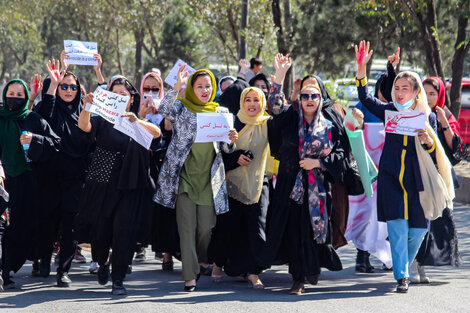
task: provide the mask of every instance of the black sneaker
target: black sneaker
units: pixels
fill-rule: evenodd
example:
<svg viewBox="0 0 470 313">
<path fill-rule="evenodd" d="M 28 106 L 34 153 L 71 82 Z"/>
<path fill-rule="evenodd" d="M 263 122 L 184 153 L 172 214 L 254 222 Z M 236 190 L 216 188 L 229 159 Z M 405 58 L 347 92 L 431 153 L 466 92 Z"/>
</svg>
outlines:
<svg viewBox="0 0 470 313">
<path fill-rule="evenodd" d="M 166 261 L 168 262 L 163 262 L 162 265 L 162 269 L 163 271 L 167 271 L 170 272 L 174 270 L 174 265 L 173 261 Z"/>
<path fill-rule="evenodd" d="M 49 258 L 48 260 L 41 259 L 39 267 L 39 271 L 41 276 L 45 278 L 47 278 L 50 274 L 51 266 Z"/>
<path fill-rule="evenodd" d="M 115 295 L 127 295 L 127 292 L 123 284 L 122 280 L 114 280 L 112 286 L 112 294 Z"/>
<path fill-rule="evenodd" d="M 106 285 L 108 282 L 110 273 L 109 264 L 107 265 L 101 265 L 98 270 L 97 277 L 98 281 L 100 285 Z"/>
<path fill-rule="evenodd" d="M 134 259 L 136 261 L 142 262 L 146 260 L 146 252 L 145 247 L 140 247 L 138 253 L 137 251 Z"/>
<path fill-rule="evenodd" d="M 31 276 L 34 277 L 39 277 L 40 275 L 39 265 L 39 261 L 37 260 L 35 260 L 32 265 L 32 269 Z"/>
<path fill-rule="evenodd" d="M 398 279 L 397 282 L 396 292 L 399 293 L 407 293 L 409 284 L 409 282 L 407 278 L 401 278 L 403 279 Z"/>
<path fill-rule="evenodd" d="M 69 277 L 67 272 L 62 272 L 58 271 L 57 274 L 57 286 L 60 287 L 70 287 L 72 282 L 70 278 Z"/>
</svg>

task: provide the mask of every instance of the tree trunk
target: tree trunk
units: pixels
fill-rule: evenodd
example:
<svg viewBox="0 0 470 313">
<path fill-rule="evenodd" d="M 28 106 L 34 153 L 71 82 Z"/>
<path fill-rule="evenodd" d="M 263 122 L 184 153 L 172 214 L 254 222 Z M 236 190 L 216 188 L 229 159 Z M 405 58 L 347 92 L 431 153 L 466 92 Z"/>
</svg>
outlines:
<svg viewBox="0 0 470 313">
<path fill-rule="evenodd" d="M 248 0 L 241 0 L 241 14 L 240 33 L 240 37 L 238 53 L 238 58 L 241 59 L 246 59 L 247 57 L 247 51 L 246 34 L 246 30 L 248 23 Z"/>
<path fill-rule="evenodd" d="M 135 61 L 134 80 L 134 84 L 136 87 L 139 83 L 142 77 L 142 52 L 144 41 L 144 30 L 145 29 L 141 28 L 135 31 L 134 30 L 135 42 Z"/>
<path fill-rule="evenodd" d="M 123 73 L 122 66 L 120 58 L 119 40 L 119 28 L 116 28 L 116 50 L 118 66 L 119 70 L 119 74 L 122 75 Z"/>
<path fill-rule="evenodd" d="M 468 25 L 468 16 L 461 14 L 458 19 L 458 23 L 457 36 L 455 46 L 455 50 L 452 62 L 452 86 L 450 92 L 450 110 L 457 120 L 460 114 L 461 102 L 461 86 L 463 73 L 463 69 L 466 56 L 470 48 L 470 43 L 465 44 L 466 38 L 466 29 Z M 461 10 L 465 11 L 470 9 L 470 1 L 465 1 L 465 8 L 461 8 Z"/>
</svg>

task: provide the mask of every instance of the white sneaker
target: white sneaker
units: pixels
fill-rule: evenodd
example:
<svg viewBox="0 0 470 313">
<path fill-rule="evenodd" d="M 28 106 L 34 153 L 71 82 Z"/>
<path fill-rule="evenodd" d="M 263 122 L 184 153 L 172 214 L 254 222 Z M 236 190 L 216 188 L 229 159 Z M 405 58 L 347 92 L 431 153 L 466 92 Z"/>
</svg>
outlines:
<svg viewBox="0 0 470 313">
<path fill-rule="evenodd" d="M 99 267 L 97 262 L 91 262 L 90 265 L 89 270 L 90 274 L 97 274 Z"/>
<path fill-rule="evenodd" d="M 412 261 L 414 262 L 409 266 L 409 279 L 411 283 L 419 284 L 421 282 L 420 280 L 420 276 L 418 272 L 418 265 L 416 261 Z"/>
<path fill-rule="evenodd" d="M 425 284 L 429 284 L 430 282 L 430 280 L 426 275 L 425 271 L 424 266 L 422 266 L 418 264 L 417 266 L 417 270 L 419 274 L 420 279 L 420 283 Z"/>
</svg>

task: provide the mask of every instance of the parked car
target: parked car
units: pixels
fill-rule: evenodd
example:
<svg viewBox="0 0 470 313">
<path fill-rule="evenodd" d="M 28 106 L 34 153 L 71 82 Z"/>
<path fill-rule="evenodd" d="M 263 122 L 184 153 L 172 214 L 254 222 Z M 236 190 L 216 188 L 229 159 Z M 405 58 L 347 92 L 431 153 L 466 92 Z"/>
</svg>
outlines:
<svg viewBox="0 0 470 313">
<path fill-rule="evenodd" d="M 346 101 L 347 108 L 353 108 L 359 101 L 355 79 L 339 79 L 335 81 L 335 87 L 337 91 L 337 97 L 341 100 Z M 375 85 L 377 81 L 371 78 L 368 82 L 368 87 L 369 93 L 374 94 L 375 90 Z"/>
<path fill-rule="evenodd" d="M 461 107 L 460 113 L 458 121 L 459 125 L 460 135 L 463 143 L 470 147 L 470 79 L 465 79 L 465 77 L 462 81 Z M 446 83 L 446 88 L 449 89 L 451 88 L 451 83 Z"/>
</svg>

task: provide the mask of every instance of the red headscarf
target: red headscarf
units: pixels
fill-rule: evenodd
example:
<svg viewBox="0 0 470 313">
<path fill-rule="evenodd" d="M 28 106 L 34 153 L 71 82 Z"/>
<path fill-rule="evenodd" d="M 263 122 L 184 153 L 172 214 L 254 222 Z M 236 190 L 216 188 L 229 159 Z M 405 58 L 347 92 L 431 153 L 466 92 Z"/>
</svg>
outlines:
<svg viewBox="0 0 470 313">
<path fill-rule="evenodd" d="M 436 105 L 444 110 L 450 126 L 454 133 L 460 136 L 459 131 L 459 125 L 457 121 L 453 115 L 450 111 L 445 105 L 445 100 L 446 96 L 445 89 L 445 85 L 443 81 L 438 77 L 429 77 L 424 80 L 423 83 L 426 83 L 426 81 L 430 81 L 432 80 L 437 81 L 438 85 L 438 99 Z M 436 110 L 434 106 L 433 111 L 434 113 Z"/>
</svg>

